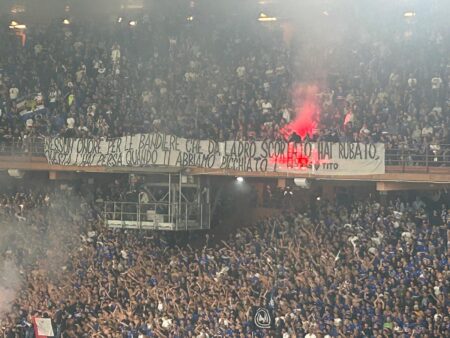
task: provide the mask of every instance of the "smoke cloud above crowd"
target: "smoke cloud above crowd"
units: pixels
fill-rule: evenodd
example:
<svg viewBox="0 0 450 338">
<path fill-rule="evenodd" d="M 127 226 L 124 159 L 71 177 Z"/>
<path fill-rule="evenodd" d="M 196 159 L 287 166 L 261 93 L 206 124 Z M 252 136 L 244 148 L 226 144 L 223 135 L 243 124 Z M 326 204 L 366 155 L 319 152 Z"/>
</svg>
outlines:
<svg viewBox="0 0 450 338">
<path fill-rule="evenodd" d="M 5 259 L 7 260 L 0 261 L 0 322 L 3 315 L 10 310 L 17 293 L 20 289 L 22 285 L 22 278 L 19 270 L 16 264 L 10 259 Z M 1 253 L 1 247 L 0 250 Z"/>
<path fill-rule="evenodd" d="M 26 271 L 32 266 L 37 266 L 41 274 L 52 280 L 57 281 L 64 269 L 70 254 L 70 250 L 76 248 L 81 242 L 82 225 L 84 221 L 83 216 L 88 211 L 87 206 L 79 197 L 75 197 L 69 190 L 52 192 L 46 195 L 37 195 L 25 193 L 19 193 L 3 201 L 0 212 L 0 317 L 11 309 L 12 303 L 27 282 L 33 284 L 36 276 L 27 275 Z"/>
</svg>

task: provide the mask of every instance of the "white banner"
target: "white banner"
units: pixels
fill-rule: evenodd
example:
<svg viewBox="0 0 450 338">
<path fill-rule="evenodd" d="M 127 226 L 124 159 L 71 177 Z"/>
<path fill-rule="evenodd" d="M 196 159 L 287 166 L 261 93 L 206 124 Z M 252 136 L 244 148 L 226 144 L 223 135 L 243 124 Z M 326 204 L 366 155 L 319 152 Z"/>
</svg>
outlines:
<svg viewBox="0 0 450 338">
<path fill-rule="evenodd" d="M 46 337 L 53 337 L 54 335 L 52 324 L 50 318 L 40 318 L 34 317 L 33 319 L 35 331 L 35 335 L 37 338 Z"/>
<path fill-rule="evenodd" d="M 173 135 L 154 133 L 156 134 L 140 134 L 105 140 L 98 139 L 54 138 L 47 138 L 45 142 L 45 153 L 49 163 L 55 165 L 97 166 L 114 167 L 150 167 L 154 166 L 169 167 L 195 167 L 228 169 L 246 172 L 298 172 L 322 175 L 358 175 L 381 174 L 385 173 L 385 155 L 384 144 L 346 143 L 318 142 L 290 143 L 283 141 L 235 141 L 219 142 L 212 140 L 200 140 L 179 138 Z"/>
</svg>

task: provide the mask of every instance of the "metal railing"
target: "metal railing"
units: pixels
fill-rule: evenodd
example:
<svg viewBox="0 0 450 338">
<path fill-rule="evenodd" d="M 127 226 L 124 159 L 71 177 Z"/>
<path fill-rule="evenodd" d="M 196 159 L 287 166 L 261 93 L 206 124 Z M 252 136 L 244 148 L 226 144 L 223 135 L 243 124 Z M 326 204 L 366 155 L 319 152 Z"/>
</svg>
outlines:
<svg viewBox="0 0 450 338">
<path fill-rule="evenodd" d="M 0 156 L 38 156 L 45 156 L 44 149 L 44 138 L 35 136 L 35 137 L 6 138 L 0 142 Z"/>
<path fill-rule="evenodd" d="M 440 145 L 429 145 L 419 149 L 417 148 L 400 147 L 391 149 L 386 149 L 385 158 L 385 162 L 386 166 L 390 167 L 387 171 L 392 170 L 398 172 L 422 172 L 439 171 L 435 168 L 446 168 L 450 167 L 450 145 L 446 144 L 442 144 Z M 395 169 L 391 168 L 391 167 L 395 167 Z"/>
<path fill-rule="evenodd" d="M 208 206 L 197 203 L 172 203 L 164 202 L 146 203 L 109 201 L 104 203 L 104 209 L 103 214 L 105 223 L 108 227 L 119 228 L 166 230 L 188 230 L 209 229 L 210 225 L 210 215 Z"/>
<path fill-rule="evenodd" d="M 394 148 L 386 149 L 385 156 L 385 163 L 387 167 L 387 172 L 426 172 L 435 171 L 434 168 L 443 167 L 450 167 L 450 144 L 442 144 L 438 145 L 425 145 L 420 148 L 410 148 L 406 146 L 401 146 Z M 27 138 L 9 138 L 0 142 L 0 156 L 32 156 L 41 157 L 45 156 L 44 151 L 44 137 L 29 137 Z"/>
</svg>

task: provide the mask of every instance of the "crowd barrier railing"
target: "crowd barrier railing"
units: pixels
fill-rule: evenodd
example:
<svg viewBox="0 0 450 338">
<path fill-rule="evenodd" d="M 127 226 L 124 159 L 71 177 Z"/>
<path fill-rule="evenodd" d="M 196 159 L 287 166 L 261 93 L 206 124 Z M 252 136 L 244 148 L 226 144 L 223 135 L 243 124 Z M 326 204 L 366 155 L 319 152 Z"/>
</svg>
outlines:
<svg viewBox="0 0 450 338">
<path fill-rule="evenodd" d="M 429 145 L 419 149 L 415 148 L 401 147 L 386 149 L 385 156 L 385 164 L 389 167 L 388 171 L 393 167 L 395 172 L 423 172 L 428 173 L 436 168 L 443 167 L 450 167 L 450 144 L 441 144 L 439 145 Z"/>
<path fill-rule="evenodd" d="M 0 156 L 26 156 L 33 157 L 31 156 L 41 157 L 45 156 L 44 149 L 44 137 L 35 137 L 17 138 L 11 137 L 13 138 L 5 138 L 0 141 Z"/>
<path fill-rule="evenodd" d="M 180 203 L 158 202 L 150 203 L 128 202 L 108 201 L 104 203 L 103 216 L 106 226 L 113 228 L 148 229 L 157 230 L 190 230 L 209 229 L 211 223 L 209 208 L 201 203 Z"/>
</svg>

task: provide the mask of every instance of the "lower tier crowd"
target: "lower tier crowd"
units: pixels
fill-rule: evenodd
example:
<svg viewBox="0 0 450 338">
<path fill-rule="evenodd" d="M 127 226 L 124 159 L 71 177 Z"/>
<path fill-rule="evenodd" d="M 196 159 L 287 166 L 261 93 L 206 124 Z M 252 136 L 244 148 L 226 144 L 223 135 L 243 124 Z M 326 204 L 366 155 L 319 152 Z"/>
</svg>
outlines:
<svg viewBox="0 0 450 338">
<path fill-rule="evenodd" d="M 51 318 L 56 337 L 198 337 L 450 337 L 449 305 L 449 280 L 447 208 L 432 211 L 419 198 L 410 204 L 399 199 L 381 203 L 374 200 L 362 200 L 343 207 L 334 203 L 323 203 L 309 213 L 290 212 L 267 219 L 247 228 L 238 228 L 223 240 L 211 233 L 202 233 L 195 243 L 180 235 L 124 230 L 105 229 L 95 208 L 77 193 L 68 190 L 64 192 L 6 194 L 0 197 L 0 223 L 2 235 L 0 242 L 0 261 L 9 273 L 1 273 L 0 288 L 0 334 L 4 337 L 33 337 L 32 316 Z M 266 306 L 275 314 L 275 330 L 263 330 L 254 328 L 250 314 L 251 306 Z M 4 295 L 12 295 L 6 305 Z"/>
</svg>

